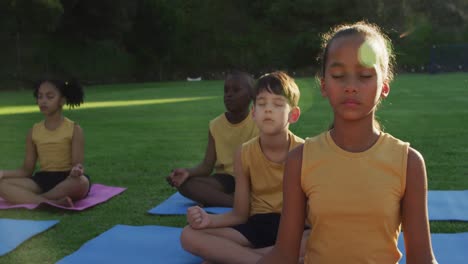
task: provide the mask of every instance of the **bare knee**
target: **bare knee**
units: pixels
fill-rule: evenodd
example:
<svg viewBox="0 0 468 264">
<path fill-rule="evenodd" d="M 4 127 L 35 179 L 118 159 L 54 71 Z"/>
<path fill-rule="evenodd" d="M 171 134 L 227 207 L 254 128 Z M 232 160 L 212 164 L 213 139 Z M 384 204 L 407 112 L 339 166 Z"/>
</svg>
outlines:
<svg viewBox="0 0 468 264">
<path fill-rule="evenodd" d="M 191 252 L 192 252 L 191 248 L 192 248 L 193 235 L 193 231 L 195 231 L 189 226 L 187 226 L 183 228 L 180 239 L 181 244 L 184 250 Z"/>
<path fill-rule="evenodd" d="M 192 180 L 194 179 L 188 178 L 185 182 L 178 187 L 177 188 L 178 192 L 184 196 L 189 198 L 191 197 L 193 192 L 191 187 L 192 185 Z"/>
<path fill-rule="evenodd" d="M 73 187 L 70 193 L 69 197 L 74 200 L 77 200 L 85 198 L 89 190 L 90 186 L 90 184 L 88 178 L 82 175 L 83 176 L 75 177 L 69 177 L 72 182 L 73 180 Z"/>
<path fill-rule="evenodd" d="M 187 179 L 182 185 L 181 185 L 177 188 L 178 192 L 183 196 L 196 202 L 197 203 L 201 204 L 205 204 L 206 201 L 203 199 L 201 199 L 202 196 L 198 187 L 197 188 L 198 183 L 196 177 L 195 177 Z"/>
<path fill-rule="evenodd" d="M 233 195 L 225 193 L 223 186 L 212 177 L 191 177 L 178 188 L 179 193 L 185 197 L 190 199 L 201 205 L 206 206 L 218 206 L 233 207 Z"/>
<path fill-rule="evenodd" d="M 185 226 L 182 232 L 180 239 L 183 249 L 193 254 L 198 255 L 202 249 L 201 247 L 200 247 L 202 243 L 200 243 L 199 236 L 202 231 L 196 230 L 190 227 L 191 226 Z"/>
<path fill-rule="evenodd" d="M 10 178 L 2 178 L 4 179 L 0 179 L 0 187 L 1 187 L 11 184 L 11 182 Z"/>
<path fill-rule="evenodd" d="M 4 192 L 4 189 L 5 191 L 9 189 L 9 185 L 11 185 L 11 181 L 8 179 L 1 179 L 0 182 L 0 197 L 2 197 Z"/>
</svg>

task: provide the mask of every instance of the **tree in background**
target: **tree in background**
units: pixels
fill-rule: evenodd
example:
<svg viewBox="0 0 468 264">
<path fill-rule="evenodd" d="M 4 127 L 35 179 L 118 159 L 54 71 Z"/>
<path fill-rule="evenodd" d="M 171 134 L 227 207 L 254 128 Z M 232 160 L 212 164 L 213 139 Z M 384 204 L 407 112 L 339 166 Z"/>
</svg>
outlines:
<svg viewBox="0 0 468 264">
<path fill-rule="evenodd" d="M 45 72 L 68 75 L 72 74 L 86 82 L 112 82 L 180 79 L 189 76 L 209 78 L 221 78 L 224 71 L 234 68 L 242 69 L 257 74 L 275 69 L 283 69 L 292 72 L 306 69 L 308 74 L 312 71 L 320 48 L 320 34 L 331 26 L 342 23 L 363 20 L 379 24 L 392 38 L 397 54 L 397 61 L 401 67 L 420 69 L 428 63 L 431 46 L 435 44 L 468 43 L 468 2 L 464 0 L 407 0 L 403 1 L 383 0 L 284 0 L 228 0 L 224 1 L 208 0 L 202 1 L 186 0 L 5 0 L 0 3 L 0 51 L 5 63 L 0 68 L 2 80 L 26 80 L 33 79 Z"/>
<path fill-rule="evenodd" d="M 11 41 L 4 42 L 2 50 L 6 53 L 4 57 L 8 62 L 8 57 L 15 62 L 16 67 L 11 67 L 10 65 L 1 72 L 7 72 L 6 76 L 10 75 L 16 80 L 28 78 L 28 74 L 34 66 L 34 54 L 40 54 L 42 50 L 36 50 L 28 49 L 26 43 L 31 37 L 35 37 L 52 32 L 59 26 L 60 19 L 63 13 L 63 8 L 59 0 L 7 0 L 1 1 L 0 8 L 2 11 L 0 20 L 2 36 L 8 39 L 15 39 Z M 14 51 L 12 54 L 13 47 L 10 43 L 14 43 Z M 10 57 L 13 53 L 15 58 Z"/>
</svg>

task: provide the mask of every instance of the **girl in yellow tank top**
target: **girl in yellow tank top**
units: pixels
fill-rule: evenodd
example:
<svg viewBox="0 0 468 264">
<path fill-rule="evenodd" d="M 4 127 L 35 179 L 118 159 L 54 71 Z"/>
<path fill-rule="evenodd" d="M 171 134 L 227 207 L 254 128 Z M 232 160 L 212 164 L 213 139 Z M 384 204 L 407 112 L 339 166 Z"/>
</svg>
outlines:
<svg viewBox="0 0 468 264">
<path fill-rule="evenodd" d="M 14 204 L 20 204 L 50 202 L 67 206 L 73 206 L 73 201 L 83 198 L 89 193 L 90 184 L 89 177 L 84 174 L 84 143 L 83 132 L 80 126 L 62 115 L 62 109 L 65 104 L 75 108 L 83 102 L 84 95 L 82 86 L 77 81 L 67 82 L 56 80 L 42 80 L 34 88 L 34 97 L 45 119 L 34 125 L 26 137 L 26 153 L 23 166 L 16 170 L 0 170 L 0 197 Z M 37 160 L 41 169 L 34 173 Z"/>
<path fill-rule="evenodd" d="M 310 223 L 311 229 L 306 248 L 304 263 L 398 263 L 402 255 L 396 246 L 401 226 L 405 231 L 406 263 L 436 263 L 432 250 L 427 212 L 427 182 L 424 161 L 421 155 L 406 143 L 382 132 L 375 120 L 375 111 L 380 101 L 389 95 L 392 76 L 392 52 L 389 40 L 376 25 L 359 22 L 354 24 L 338 26 L 324 37 L 320 82 L 322 95 L 328 99 L 334 113 L 334 121 L 331 129 L 315 137 L 307 139 L 304 145 L 291 152 L 286 162 L 284 181 L 284 200 L 281 223 L 275 248 L 259 263 L 298 263 L 300 243 L 305 219 Z"/>
</svg>

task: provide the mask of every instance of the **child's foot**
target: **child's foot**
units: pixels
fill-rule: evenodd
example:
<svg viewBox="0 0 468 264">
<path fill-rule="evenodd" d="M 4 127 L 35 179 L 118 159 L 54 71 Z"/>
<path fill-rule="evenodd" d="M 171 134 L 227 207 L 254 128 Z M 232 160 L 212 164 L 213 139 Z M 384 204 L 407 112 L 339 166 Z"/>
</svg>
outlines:
<svg viewBox="0 0 468 264">
<path fill-rule="evenodd" d="M 53 200 L 52 203 L 63 206 L 68 207 L 74 207 L 74 205 L 72 199 L 69 197 L 67 196 L 65 197 L 57 200 Z"/>
</svg>

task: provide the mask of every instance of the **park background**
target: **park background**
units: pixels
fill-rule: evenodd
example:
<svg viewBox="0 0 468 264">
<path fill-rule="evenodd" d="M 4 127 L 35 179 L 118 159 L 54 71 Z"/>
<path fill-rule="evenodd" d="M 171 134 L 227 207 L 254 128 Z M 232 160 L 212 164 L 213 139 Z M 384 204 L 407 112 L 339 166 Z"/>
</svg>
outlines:
<svg viewBox="0 0 468 264">
<path fill-rule="evenodd" d="M 464 0 L 291 0 L 230 0 L 226 1 L 206 0 L 202 1 L 180 0 L 1 0 L 0 5 L 0 53 L 2 60 L 0 67 L 0 89 L 25 87 L 45 74 L 75 77 L 87 84 L 129 82 L 141 82 L 184 79 L 188 77 L 201 77 L 205 79 L 222 79 L 226 71 L 234 68 L 246 70 L 256 75 L 276 69 L 283 69 L 297 76 L 310 76 L 317 67 L 316 58 L 320 50 L 320 35 L 336 24 L 364 20 L 378 24 L 391 38 L 395 48 L 399 72 L 420 72 L 437 71 L 440 64 L 451 71 L 456 70 L 468 71 L 468 1 Z"/>
<path fill-rule="evenodd" d="M 468 2 L 463 0 L 429 1 L 354 0 L 346 1 L 331 0 L 295 1 L 271 0 L 241 1 L 123 0 L 2 0 L 0 7 L 0 169 L 12 169 L 21 166 L 24 156 L 25 137 L 32 125 L 42 119 L 32 96 L 31 83 L 46 76 L 76 77 L 86 85 L 85 105 L 73 110 L 65 109 L 64 114 L 83 127 L 86 141 L 85 167 L 93 182 L 129 188 L 125 192 L 106 203 L 83 212 L 71 212 L 47 207 L 33 211 L 21 209 L 0 211 L 0 218 L 61 220 L 56 227 L 27 241 L 12 252 L 0 258 L 0 263 L 54 263 L 77 250 L 86 242 L 118 224 L 135 225 L 158 225 L 182 227 L 186 222 L 184 216 L 156 216 L 145 213 L 175 192 L 165 181 L 165 176 L 175 167 L 196 165 L 203 157 L 207 141 L 208 121 L 223 112 L 223 77 L 230 69 L 244 69 L 256 77 L 265 72 L 278 69 L 285 70 L 295 77 L 301 90 L 301 119 L 290 128 L 297 136 L 310 137 L 328 128 L 332 115 L 327 102 L 320 95 L 315 76 L 318 65 L 316 58 L 320 49 L 320 35 L 335 24 L 363 20 L 379 24 L 392 39 L 396 51 L 397 73 L 389 98 L 382 103 L 377 116 L 386 131 L 406 141 L 423 154 L 427 167 L 429 188 L 433 190 L 455 190 L 468 189 L 468 79 L 466 54 L 468 41 Z M 468 222 L 431 221 L 432 233 L 468 232 Z M 186 77 L 200 77 L 203 81 L 187 82 Z"/>
</svg>

